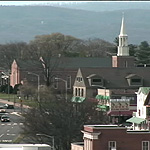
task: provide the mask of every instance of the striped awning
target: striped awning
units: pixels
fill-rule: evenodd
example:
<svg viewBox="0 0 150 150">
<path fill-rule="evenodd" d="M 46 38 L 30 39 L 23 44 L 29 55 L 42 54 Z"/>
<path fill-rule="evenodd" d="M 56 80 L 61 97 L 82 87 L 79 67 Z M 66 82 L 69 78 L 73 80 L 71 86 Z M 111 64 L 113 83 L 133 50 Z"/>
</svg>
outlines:
<svg viewBox="0 0 150 150">
<path fill-rule="evenodd" d="M 81 103 L 86 99 L 83 97 L 72 97 L 71 101 L 77 103 Z"/>
</svg>

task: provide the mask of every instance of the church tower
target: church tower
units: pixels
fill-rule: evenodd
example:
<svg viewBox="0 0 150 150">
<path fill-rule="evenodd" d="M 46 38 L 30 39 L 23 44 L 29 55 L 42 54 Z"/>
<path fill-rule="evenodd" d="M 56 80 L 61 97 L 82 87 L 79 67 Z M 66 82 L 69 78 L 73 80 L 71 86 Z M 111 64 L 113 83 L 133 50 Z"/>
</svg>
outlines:
<svg viewBox="0 0 150 150">
<path fill-rule="evenodd" d="M 129 52 L 128 41 L 128 35 L 126 33 L 125 29 L 124 16 L 122 17 L 122 21 L 121 28 L 119 38 L 119 43 L 117 56 L 129 56 Z"/>
<path fill-rule="evenodd" d="M 121 28 L 119 36 L 119 44 L 117 54 L 117 56 L 112 56 L 112 67 L 134 67 L 134 57 L 130 56 L 129 53 L 128 39 L 128 35 L 127 35 L 125 30 L 125 26 L 124 15 L 122 18 Z"/>
</svg>

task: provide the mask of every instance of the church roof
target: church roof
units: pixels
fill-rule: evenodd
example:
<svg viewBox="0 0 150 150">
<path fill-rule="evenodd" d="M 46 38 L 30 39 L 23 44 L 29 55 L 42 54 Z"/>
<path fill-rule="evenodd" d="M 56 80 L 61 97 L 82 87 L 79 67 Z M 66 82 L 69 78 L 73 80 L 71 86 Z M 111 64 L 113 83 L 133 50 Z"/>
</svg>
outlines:
<svg viewBox="0 0 150 150">
<path fill-rule="evenodd" d="M 72 69 L 77 69 L 81 67 L 95 67 L 93 68 L 98 67 L 111 67 L 112 63 L 111 58 L 108 57 L 108 58 L 91 57 L 90 57 L 63 57 L 65 58 L 61 58 L 58 64 L 59 65 L 55 67 L 59 68 Z M 33 68 L 38 69 L 41 64 L 41 62 L 40 61 L 26 60 L 17 60 L 16 62 L 20 69 L 24 70 Z M 52 63 L 55 63 L 55 58 L 53 58 Z"/>
</svg>

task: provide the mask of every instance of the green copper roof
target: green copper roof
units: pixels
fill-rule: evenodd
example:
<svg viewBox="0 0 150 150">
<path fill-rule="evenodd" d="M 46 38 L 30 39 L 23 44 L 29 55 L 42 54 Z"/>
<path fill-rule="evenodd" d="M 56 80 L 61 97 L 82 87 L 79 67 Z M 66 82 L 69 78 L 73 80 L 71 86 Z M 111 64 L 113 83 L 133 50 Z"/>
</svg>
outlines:
<svg viewBox="0 0 150 150">
<path fill-rule="evenodd" d="M 150 87 L 141 87 L 141 90 L 143 94 L 147 95 L 149 93 L 150 89 Z"/>
</svg>

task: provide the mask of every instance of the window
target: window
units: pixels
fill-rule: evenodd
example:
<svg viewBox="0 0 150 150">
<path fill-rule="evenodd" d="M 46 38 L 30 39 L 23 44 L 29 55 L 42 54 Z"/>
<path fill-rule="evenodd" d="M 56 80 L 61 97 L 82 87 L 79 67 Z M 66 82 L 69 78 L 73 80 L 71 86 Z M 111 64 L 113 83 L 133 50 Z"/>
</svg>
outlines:
<svg viewBox="0 0 150 150">
<path fill-rule="evenodd" d="M 131 85 L 135 85 L 133 86 L 137 85 L 135 86 L 139 85 L 138 86 L 141 85 L 142 85 L 142 79 L 140 78 L 132 78 L 131 81 Z"/>
<path fill-rule="evenodd" d="M 82 82 L 82 77 L 78 77 L 75 79 L 79 82 Z"/>
<path fill-rule="evenodd" d="M 84 93 L 84 91 L 85 90 L 81 89 L 81 97 L 83 97 Z"/>
<path fill-rule="evenodd" d="M 116 150 L 116 141 L 109 141 L 108 146 L 108 150 Z"/>
<path fill-rule="evenodd" d="M 56 78 L 53 79 L 54 83 L 53 85 L 55 89 L 58 89 L 58 79 L 54 79 Z"/>
<path fill-rule="evenodd" d="M 75 96 L 77 96 L 77 88 L 75 88 Z"/>
<path fill-rule="evenodd" d="M 142 141 L 142 150 L 149 150 L 149 141 Z"/>
<path fill-rule="evenodd" d="M 125 62 L 125 66 L 127 69 L 128 65 L 128 62 L 126 60 Z"/>
<path fill-rule="evenodd" d="M 80 96 L 80 88 L 78 88 L 78 96 Z"/>
<path fill-rule="evenodd" d="M 132 83 L 141 83 L 141 79 L 132 79 Z"/>
<path fill-rule="evenodd" d="M 67 89 L 71 89 L 71 76 L 67 76 Z"/>
<path fill-rule="evenodd" d="M 95 82 L 93 83 L 97 82 L 101 82 L 103 80 L 99 79 L 92 79 L 92 82 Z"/>
</svg>

